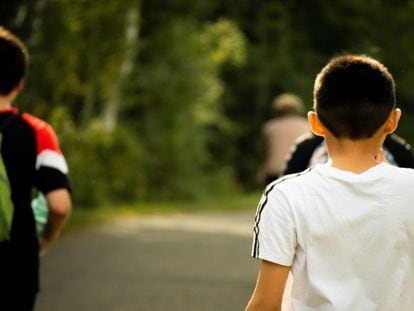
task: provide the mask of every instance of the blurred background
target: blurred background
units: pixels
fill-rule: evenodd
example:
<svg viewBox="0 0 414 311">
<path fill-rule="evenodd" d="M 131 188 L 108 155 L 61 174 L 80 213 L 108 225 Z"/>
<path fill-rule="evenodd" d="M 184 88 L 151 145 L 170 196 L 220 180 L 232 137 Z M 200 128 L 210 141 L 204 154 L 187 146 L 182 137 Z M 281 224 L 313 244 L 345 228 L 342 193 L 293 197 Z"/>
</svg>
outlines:
<svg viewBox="0 0 414 311">
<path fill-rule="evenodd" d="M 0 22 L 25 40 L 31 52 L 31 63 L 25 91 L 18 99 L 18 106 L 51 122 L 55 128 L 70 166 L 75 206 L 94 207 L 107 203 L 161 200 L 197 200 L 211 196 L 242 193 L 257 189 L 256 175 L 260 162 L 260 127 L 268 117 L 271 99 L 281 92 L 293 92 L 303 98 L 309 110 L 312 104 L 312 86 L 315 75 L 331 56 L 345 52 L 364 53 L 377 58 L 388 66 L 397 83 L 397 100 L 404 113 L 399 132 L 409 143 L 414 141 L 414 132 L 410 129 L 414 118 L 414 55 L 412 51 L 414 42 L 414 1 L 339 0 L 332 3 L 324 1 L 182 0 L 126 0 L 120 1 L 16 0 L 0 2 Z"/>
<path fill-rule="evenodd" d="M 356 0 L 316 1 L 280 0 L 128 0 L 117 1 L 61 0 L 1 0 L 0 5 L 0 23 L 23 39 L 31 52 L 31 62 L 24 92 L 17 99 L 17 106 L 50 122 L 56 130 L 70 169 L 75 209 L 70 223 L 78 223 L 106 206 L 118 211 L 127 205 L 140 212 L 164 212 L 161 216 L 116 219 L 111 225 L 75 232 L 60 240 L 43 260 L 42 289 L 37 310 L 241 310 L 252 292 L 258 267 L 249 257 L 254 210 L 264 186 L 257 181 L 257 173 L 263 161 L 261 127 L 270 116 L 272 99 L 278 94 L 288 92 L 299 95 L 309 110 L 312 106 L 312 89 L 315 76 L 330 57 L 346 52 L 367 54 L 382 61 L 394 76 L 397 86 L 397 102 L 404 112 L 398 133 L 410 143 L 414 143 L 414 52 L 414 1 Z M 213 215 L 176 216 L 165 211 L 213 209 Z"/>
</svg>

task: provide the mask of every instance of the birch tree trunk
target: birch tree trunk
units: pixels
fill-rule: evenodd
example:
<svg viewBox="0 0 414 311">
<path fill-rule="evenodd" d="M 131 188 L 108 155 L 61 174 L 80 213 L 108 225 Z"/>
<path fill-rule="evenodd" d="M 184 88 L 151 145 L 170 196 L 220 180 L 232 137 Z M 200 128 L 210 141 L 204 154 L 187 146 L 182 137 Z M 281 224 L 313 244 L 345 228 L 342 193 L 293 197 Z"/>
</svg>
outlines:
<svg viewBox="0 0 414 311">
<path fill-rule="evenodd" d="M 103 114 L 103 124 L 105 129 L 110 132 L 116 128 L 118 120 L 118 116 L 121 104 L 122 95 L 121 93 L 126 80 L 133 68 L 133 65 L 139 39 L 140 17 L 141 17 L 140 6 L 136 6 L 135 8 L 128 11 L 125 17 L 126 18 L 125 37 L 125 43 L 124 56 L 120 65 L 119 75 L 117 79 L 114 83 L 108 99 L 105 104 Z"/>
<path fill-rule="evenodd" d="M 37 0 L 35 4 L 34 11 L 35 11 L 34 16 L 32 23 L 31 30 L 31 35 L 29 39 L 28 45 L 31 47 L 35 47 L 38 42 L 40 34 L 42 24 L 43 12 L 45 7 L 47 3 L 47 0 Z"/>
</svg>

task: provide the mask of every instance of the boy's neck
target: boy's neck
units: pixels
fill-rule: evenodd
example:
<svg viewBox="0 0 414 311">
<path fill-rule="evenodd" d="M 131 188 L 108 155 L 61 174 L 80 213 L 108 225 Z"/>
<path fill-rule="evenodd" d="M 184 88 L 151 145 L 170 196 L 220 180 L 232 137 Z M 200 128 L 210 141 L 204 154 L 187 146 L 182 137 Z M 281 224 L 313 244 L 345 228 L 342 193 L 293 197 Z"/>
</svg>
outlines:
<svg viewBox="0 0 414 311">
<path fill-rule="evenodd" d="M 371 138 L 358 140 L 342 139 L 337 139 L 333 137 L 326 137 L 326 141 L 329 155 L 329 163 L 334 167 L 343 170 L 359 174 L 377 165 L 383 161 L 383 155 L 381 151 L 381 147 L 384 141 L 385 137 L 381 137 L 377 135 Z"/>
<path fill-rule="evenodd" d="M 19 92 L 13 91 L 6 95 L 0 95 L 0 110 L 6 110 L 12 108 L 12 104 L 16 97 L 18 93 Z"/>
</svg>

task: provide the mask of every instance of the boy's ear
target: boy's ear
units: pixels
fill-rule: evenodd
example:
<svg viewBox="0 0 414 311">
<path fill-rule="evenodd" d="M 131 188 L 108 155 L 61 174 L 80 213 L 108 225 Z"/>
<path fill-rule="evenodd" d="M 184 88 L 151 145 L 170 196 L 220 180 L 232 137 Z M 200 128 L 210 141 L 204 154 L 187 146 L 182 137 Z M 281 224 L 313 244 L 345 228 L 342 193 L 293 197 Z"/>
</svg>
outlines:
<svg viewBox="0 0 414 311">
<path fill-rule="evenodd" d="M 397 129 L 398 125 L 401 115 L 401 110 L 398 108 L 392 110 L 385 124 L 384 130 L 385 134 L 390 134 L 394 132 Z"/>
<path fill-rule="evenodd" d="M 325 137 L 326 132 L 325 129 L 319 119 L 317 113 L 313 111 L 309 111 L 307 117 L 308 115 L 308 122 L 311 130 L 315 135 Z"/>
<path fill-rule="evenodd" d="M 17 85 L 15 89 L 19 92 L 21 92 L 23 90 L 24 86 L 24 79 L 21 79 L 19 83 Z"/>
</svg>

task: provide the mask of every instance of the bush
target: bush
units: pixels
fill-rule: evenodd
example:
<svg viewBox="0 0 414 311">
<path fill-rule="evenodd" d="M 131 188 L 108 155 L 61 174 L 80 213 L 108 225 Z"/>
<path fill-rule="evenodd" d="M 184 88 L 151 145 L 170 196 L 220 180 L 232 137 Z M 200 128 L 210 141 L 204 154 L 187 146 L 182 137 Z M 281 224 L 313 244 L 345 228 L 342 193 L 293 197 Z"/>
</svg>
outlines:
<svg viewBox="0 0 414 311">
<path fill-rule="evenodd" d="M 101 123 L 97 121 L 91 123 L 84 129 L 78 130 L 71 121 L 67 119 L 67 115 L 61 107 L 60 109 L 56 109 L 52 117 L 52 123 L 58 133 L 62 148 L 70 169 L 70 177 L 73 189 L 73 198 L 75 205 L 87 207 L 93 207 L 111 202 L 128 201 L 146 197 L 145 171 L 143 168 L 145 155 L 138 140 L 125 129 L 120 128 L 113 132 L 109 133 L 103 130 Z"/>
</svg>

